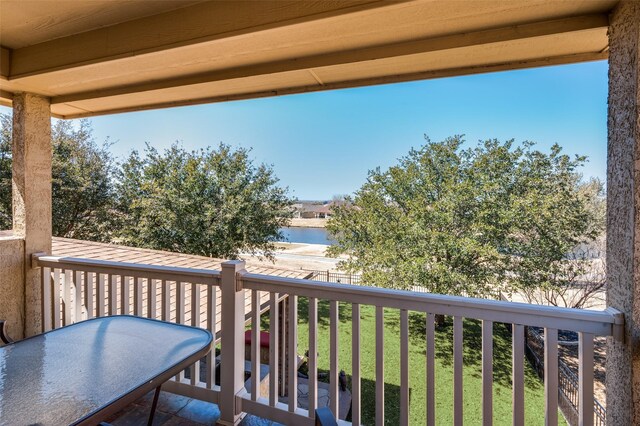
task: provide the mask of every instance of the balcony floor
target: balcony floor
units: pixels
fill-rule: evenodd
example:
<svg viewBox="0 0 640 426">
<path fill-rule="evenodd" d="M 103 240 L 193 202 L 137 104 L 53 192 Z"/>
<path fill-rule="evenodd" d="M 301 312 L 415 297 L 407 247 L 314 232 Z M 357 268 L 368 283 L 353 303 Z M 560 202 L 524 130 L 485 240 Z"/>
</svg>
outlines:
<svg viewBox="0 0 640 426">
<path fill-rule="evenodd" d="M 217 405 L 167 392 L 161 392 L 154 419 L 154 426 L 192 426 L 215 425 L 220 413 Z M 112 426 L 138 426 L 147 422 L 154 392 L 150 392 L 142 398 L 133 403 L 107 420 Z M 274 426 L 279 424 L 247 414 L 239 425 L 246 426 Z"/>
</svg>

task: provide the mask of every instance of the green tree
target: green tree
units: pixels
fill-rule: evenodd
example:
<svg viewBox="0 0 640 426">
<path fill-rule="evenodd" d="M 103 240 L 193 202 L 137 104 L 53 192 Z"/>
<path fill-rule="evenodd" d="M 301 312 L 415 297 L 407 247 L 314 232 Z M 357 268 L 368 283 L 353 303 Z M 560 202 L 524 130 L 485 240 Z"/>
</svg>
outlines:
<svg viewBox="0 0 640 426">
<path fill-rule="evenodd" d="M 162 153 L 147 145 L 144 159 L 136 152 L 132 153 L 122 166 L 118 186 L 120 215 L 122 223 L 118 240 L 129 245 L 216 257 L 237 258 L 242 253 L 260 254 L 271 258 L 275 249 L 274 242 L 283 238 L 279 229 L 287 225 L 291 216 L 291 201 L 287 194 L 288 190 L 277 185 L 278 181 L 271 167 L 263 164 L 256 166 L 249 157 L 249 151 L 245 149 L 232 150 L 228 145 L 220 144 L 217 148 L 189 152 L 175 144 Z"/>
<path fill-rule="evenodd" d="M 112 177 L 116 169 L 116 165 L 110 152 L 108 141 L 99 146 L 94 139 L 89 121 L 81 120 L 77 129 L 70 121 L 56 121 L 52 128 L 52 192 L 53 234 L 57 236 L 80 239 L 102 241 L 110 241 L 116 225 L 113 219 L 115 196 Z"/>
<path fill-rule="evenodd" d="M 12 149 L 12 120 L 10 116 L 5 114 L 0 114 L 0 229 L 5 230 L 12 228 L 12 171 L 11 167 Z"/>
<path fill-rule="evenodd" d="M 52 124 L 52 215 L 53 235 L 57 236 L 89 240 L 106 241 L 110 240 L 114 224 L 112 220 L 114 200 L 113 186 L 111 178 L 115 165 L 107 143 L 100 145 L 94 140 L 90 123 L 85 120 L 80 121 L 79 126 L 74 126 L 71 122 L 59 120 Z M 12 226 L 11 169 L 12 123 L 10 115 L 0 114 L 1 131 L 0 136 L 0 228 L 9 230 Z"/>
<path fill-rule="evenodd" d="M 494 295 L 499 291 L 528 286 L 561 285 L 567 255 L 578 243 L 594 239 L 602 230 L 603 225 L 589 207 L 589 191 L 580 191 L 580 176 L 575 170 L 585 161 L 584 157 L 571 158 L 561 153 L 560 147 L 554 146 L 548 154 L 534 149 L 534 144 L 526 142 L 516 148 L 513 141 L 487 140 L 470 149 L 463 149 L 463 137 L 455 136 L 438 143 L 427 142 L 421 149 L 413 150 L 396 165 L 385 171 L 378 169 L 369 172 L 368 180 L 356 193 L 350 205 L 336 207 L 327 227 L 338 243 L 328 250 L 331 255 L 347 254 L 349 258 L 341 263 L 345 269 L 362 273 L 365 282 L 384 287 L 407 288 L 422 286 L 435 293 L 481 296 Z"/>
</svg>

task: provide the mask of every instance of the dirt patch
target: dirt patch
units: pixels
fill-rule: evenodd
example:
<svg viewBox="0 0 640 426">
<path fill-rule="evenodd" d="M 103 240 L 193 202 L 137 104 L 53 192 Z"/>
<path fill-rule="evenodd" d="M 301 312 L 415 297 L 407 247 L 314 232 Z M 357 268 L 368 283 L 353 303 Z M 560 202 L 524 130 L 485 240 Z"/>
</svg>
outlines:
<svg viewBox="0 0 640 426">
<path fill-rule="evenodd" d="M 290 225 L 292 227 L 305 227 L 322 228 L 326 228 L 327 219 L 319 219 L 311 218 L 307 219 L 303 218 L 292 218 Z"/>
<path fill-rule="evenodd" d="M 303 248 L 307 246 L 307 244 L 301 243 L 300 243 L 279 242 L 275 244 L 278 252 L 284 252 L 298 249 Z"/>
<path fill-rule="evenodd" d="M 324 271 L 329 270 L 333 272 L 337 271 L 337 266 L 340 259 L 334 258 L 326 257 L 326 253 L 327 245 L 317 244 L 289 243 L 276 243 L 278 248 L 276 252 L 274 262 L 263 257 L 247 255 L 243 257 L 249 264 L 266 267 L 275 267 L 284 269 L 299 270 L 319 270 Z"/>
</svg>

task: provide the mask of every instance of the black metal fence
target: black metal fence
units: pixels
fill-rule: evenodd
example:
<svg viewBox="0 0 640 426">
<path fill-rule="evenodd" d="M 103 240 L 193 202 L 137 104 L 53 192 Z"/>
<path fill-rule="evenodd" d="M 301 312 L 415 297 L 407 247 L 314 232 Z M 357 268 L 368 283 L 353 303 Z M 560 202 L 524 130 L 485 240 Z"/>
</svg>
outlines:
<svg viewBox="0 0 640 426">
<path fill-rule="evenodd" d="M 318 281 L 334 282 L 337 283 L 359 285 L 361 284 L 361 275 L 357 274 L 343 273 L 336 272 L 332 272 L 328 270 L 324 271 L 318 270 L 314 270 L 309 272 L 313 274 L 307 279 Z"/>
<path fill-rule="evenodd" d="M 566 363 L 559 359 L 558 362 L 558 369 L 559 373 L 558 382 L 560 398 L 559 404 L 569 424 L 578 424 L 578 411 L 579 397 L 578 393 L 579 385 L 579 379 L 575 373 L 570 369 Z M 535 328 L 527 327 L 526 341 L 527 351 L 527 355 L 541 377 L 543 377 L 544 371 L 543 355 L 544 347 L 544 338 Z M 598 400 L 594 397 L 594 426 L 604 426 L 606 418 L 606 410 Z"/>
</svg>

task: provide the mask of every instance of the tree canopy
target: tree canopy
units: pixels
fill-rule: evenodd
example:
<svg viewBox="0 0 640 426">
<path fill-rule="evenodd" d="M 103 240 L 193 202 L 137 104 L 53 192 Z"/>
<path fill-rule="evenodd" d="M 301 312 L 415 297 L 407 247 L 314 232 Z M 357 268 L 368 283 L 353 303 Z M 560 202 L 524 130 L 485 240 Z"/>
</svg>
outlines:
<svg viewBox="0 0 640 426">
<path fill-rule="evenodd" d="M 378 169 L 370 171 L 366 182 L 347 205 L 336 207 L 327 227 L 338 243 L 329 249 L 331 255 L 348 254 L 342 267 L 363 274 L 363 280 L 373 285 L 398 288 L 425 287 L 436 293 L 478 296 L 494 295 L 510 288 L 540 287 L 558 285 L 575 274 L 566 274 L 567 270 L 583 267 L 579 262 L 567 263 L 567 255 L 580 243 L 590 241 L 602 232 L 604 225 L 597 198 L 601 196 L 602 184 L 592 183 L 586 188 L 577 170 L 587 159 L 581 156 L 569 157 L 555 144 L 548 154 L 535 149 L 535 144 L 526 141 L 517 147 L 513 141 L 487 140 L 464 150 L 461 135 L 437 143 L 429 141 L 421 148 L 412 150 L 394 166 L 385 171 Z"/>
<path fill-rule="evenodd" d="M 12 124 L 11 117 L 5 114 L 0 114 L 0 229 L 6 230 L 12 228 L 12 171 L 11 167 L 12 149 Z"/>
<path fill-rule="evenodd" d="M 64 237 L 102 241 L 110 240 L 114 224 L 112 220 L 115 196 L 111 179 L 116 166 L 107 143 L 100 145 L 94 140 L 89 122 L 83 119 L 76 128 L 66 121 L 55 121 L 52 127 L 52 223 L 54 235 Z M 10 116 L 0 113 L 0 229 L 10 229 L 12 225 L 11 165 L 12 143 L 12 124 Z"/>
<path fill-rule="evenodd" d="M 92 135 L 92 130 L 88 121 L 81 121 L 77 130 L 68 121 L 57 121 L 52 128 L 52 194 L 53 234 L 62 237 L 103 241 L 108 241 L 112 238 L 115 224 L 113 218 L 113 207 L 116 198 L 112 178 L 117 166 L 109 150 L 108 142 L 101 145 L 97 144 Z"/>
<path fill-rule="evenodd" d="M 122 223 L 119 239 L 125 244 L 215 257 L 236 258 L 243 252 L 271 257 L 275 249 L 274 242 L 281 239 L 280 228 L 287 225 L 292 214 L 291 201 L 287 194 L 287 189 L 277 185 L 278 181 L 271 167 L 263 164 L 255 165 L 249 157 L 249 151 L 241 148 L 236 150 L 222 143 L 216 148 L 188 152 L 175 143 L 163 153 L 148 145 L 143 158 L 135 150 L 122 165 L 117 185 Z"/>
<path fill-rule="evenodd" d="M 81 121 L 77 126 L 67 121 L 54 121 L 52 128 L 52 194 L 53 236 L 120 243 L 136 246 L 217 257 L 236 258 L 244 252 L 272 257 L 275 249 L 274 242 L 283 239 L 279 229 L 287 225 L 292 212 L 288 189 L 280 186 L 272 168 L 264 164 L 255 165 L 246 149 L 235 149 L 223 144 L 208 149 L 188 152 L 176 143 L 162 153 L 148 145 L 143 155 L 134 151 L 121 163 L 117 163 L 110 152 L 108 142 L 97 144 L 93 136 L 89 121 Z M 0 113 L 0 229 L 11 229 L 12 223 L 11 169 L 12 125 L 10 116 Z"/>
</svg>

